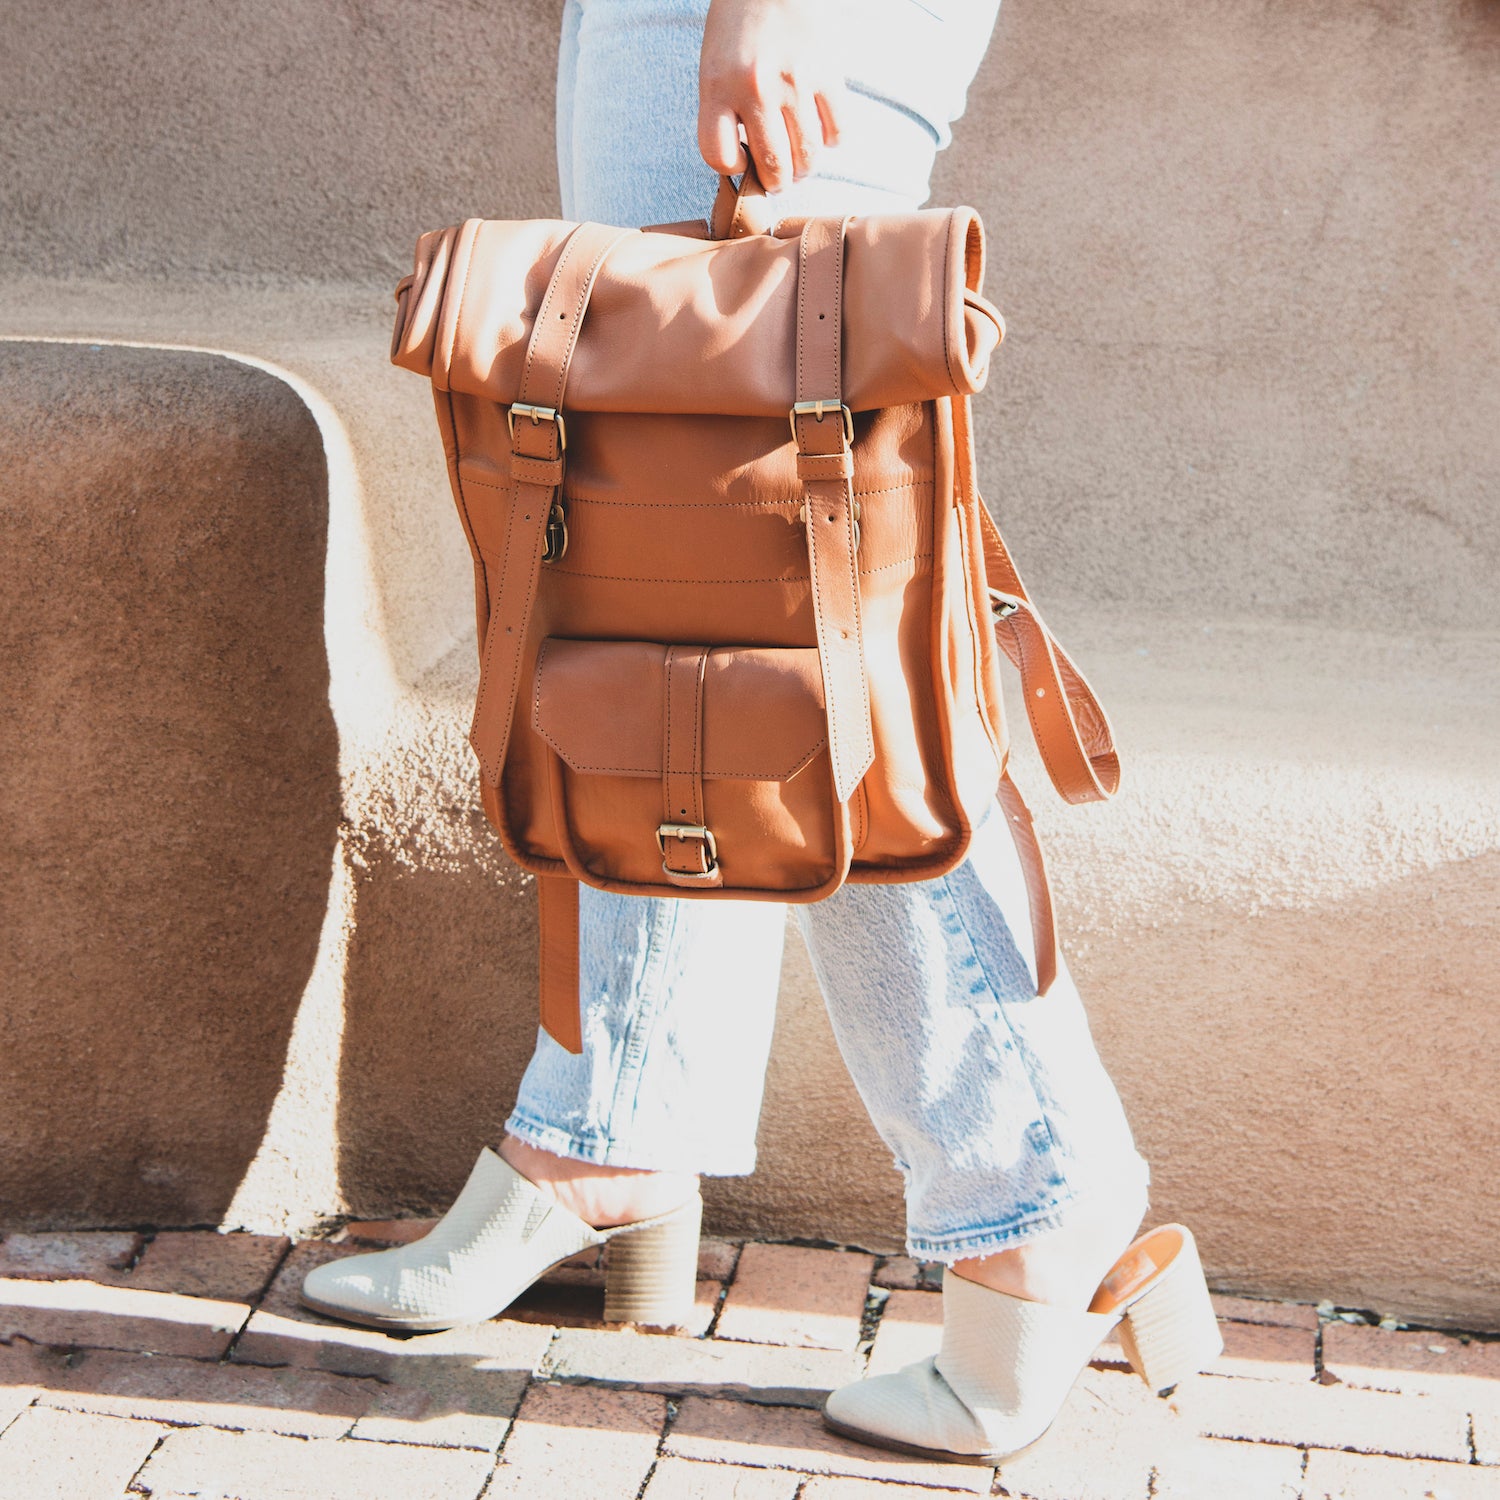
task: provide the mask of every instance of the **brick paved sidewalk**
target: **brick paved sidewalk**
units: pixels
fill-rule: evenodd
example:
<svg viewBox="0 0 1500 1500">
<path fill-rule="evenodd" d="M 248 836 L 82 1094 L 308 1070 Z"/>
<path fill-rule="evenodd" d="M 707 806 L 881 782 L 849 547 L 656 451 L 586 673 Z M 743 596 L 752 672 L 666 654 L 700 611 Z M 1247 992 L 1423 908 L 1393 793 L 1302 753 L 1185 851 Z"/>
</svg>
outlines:
<svg viewBox="0 0 1500 1500">
<path fill-rule="evenodd" d="M 864 1448 L 826 1433 L 816 1410 L 826 1390 L 864 1371 L 892 1368 L 935 1347 L 940 1301 L 923 1269 L 903 1259 L 777 1244 L 704 1242 L 693 1336 L 653 1336 L 601 1326 L 598 1267 L 581 1260 L 559 1269 L 500 1320 L 447 1333 L 400 1338 L 342 1327 L 299 1309 L 294 1293 L 310 1266 L 411 1233 L 411 1225 L 361 1225 L 336 1244 L 197 1232 L 12 1235 L 0 1242 L 0 1500 L 178 1500 L 479 1500 L 932 1500 L 970 1493 L 1058 1500 L 1325 1500 L 1455 1500 L 1500 1496 L 1500 1343 L 1346 1321 L 1305 1306 L 1219 1298 L 1228 1352 L 1215 1370 L 1159 1401 L 1105 1348 L 1038 1449 L 1001 1469 L 928 1463 Z"/>
</svg>

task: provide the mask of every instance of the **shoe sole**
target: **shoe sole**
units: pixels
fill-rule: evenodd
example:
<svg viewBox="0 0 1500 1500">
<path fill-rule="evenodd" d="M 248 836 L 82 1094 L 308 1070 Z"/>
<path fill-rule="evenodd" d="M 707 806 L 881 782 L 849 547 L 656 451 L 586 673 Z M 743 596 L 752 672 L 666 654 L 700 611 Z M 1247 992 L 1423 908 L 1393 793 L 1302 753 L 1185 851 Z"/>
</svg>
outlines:
<svg viewBox="0 0 1500 1500">
<path fill-rule="evenodd" d="M 1034 1439 L 1018 1449 L 969 1454 L 908 1443 L 864 1430 L 841 1422 L 824 1411 L 822 1415 L 824 1423 L 831 1431 L 860 1443 L 923 1458 L 947 1463 L 995 1466 L 1018 1458 L 1030 1452 L 1042 1442 L 1051 1430 L 1051 1425 Z"/>
</svg>

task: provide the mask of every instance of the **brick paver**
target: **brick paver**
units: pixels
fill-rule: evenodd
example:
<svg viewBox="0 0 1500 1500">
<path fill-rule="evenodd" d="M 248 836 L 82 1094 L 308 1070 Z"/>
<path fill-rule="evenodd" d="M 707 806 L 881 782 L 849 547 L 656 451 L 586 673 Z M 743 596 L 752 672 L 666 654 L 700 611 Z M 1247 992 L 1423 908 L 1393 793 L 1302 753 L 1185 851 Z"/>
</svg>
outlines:
<svg viewBox="0 0 1500 1500">
<path fill-rule="evenodd" d="M 10 1346 L 0 1346 L 0 1381 L 24 1387 L 29 1381 L 38 1404 L 58 1409 L 126 1417 L 140 1417 L 175 1425 L 200 1425 L 269 1431 L 296 1436 L 341 1437 L 375 1403 L 386 1388 L 375 1382 L 291 1368 L 267 1369 L 169 1357 L 144 1357 L 107 1350 L 55 1350 L 18 1340 Z"/>
<path fill-rule="evenodd" d="M 1474 1412 L 1471 1416 L 1474 1452 L 1478 1463 L 1487 1466 L 1500 1466 L 1500 1413 L 1483 1408 Z"/>
<path fill-rule="evenodd" d="M 1110 1370 L 1086 1369 L 1048 1432 L 1032 1449 L 1001 1465 L 999 1477 L 1004 1493 L 1032 1500 L 1147 1500 L 1155 1458 L 1181 1444 L 1192 1435 L 1169 1405 L 1159 1399 L 1134 1375 Z"/>
<path fill-rule="evenodd" d="M 232 1301 L 252 1301 L 264 1291 L 290 1245 L 283 1237 L 235 1233 L 196 1232 L 160 1232 L 146 1245 L 135 1268 L 124 1277 L 124 1283 L 139 1289 L 193 1295 Z"/>
<path fill-rule="evenodd" d="M 427 1235 L 438 1220 L 431 1218 L 417 1219 L 392 1219 L 376 1221 L 355 1221 L 348 1223 L 336 1237 L 336 1242 L 356 1243 L 363 1250 L 413 1242 Z"/>
<path fill-rule="evenodd" d="M 848 1350 L 856 1348 L 874 1260 L 871 1256 L 802 1247 L 752 1243 L 745 1247 L 717 1326 L 718 1337 L 765 1343 Z"/>
<path fill-rule="evenodd" d="M 54 1234 L 13 1233 L 0 1238 L 0 1278 L 18 1278 L 106 1280 L 130 1266 L 144 1245 L 144 1235 L 128 1231 L 86 1231 Z"/>
<path fill-rule="evenodd" d="M 0 1500 L 116 1500 L 168 1429 L 149 1422 L 33 1407 L 21 1413 L 0 1437 Z"/>
<path fill-rule="evenodd" d="M 19 1374 L 15 1374 L 15 1383 L 11 1383 L 13 1373 L 0 1359 L 0 1434 L 22 1413 L 31 1405 L 38 1393 L 35 1389 L 20 1382 Z M 0 1355 L 6 1351 L 0 1345 Z"/>
<path fill-rule="evenodd" d="M 837 1477 L 819 1477 L 813 1479 L 801 1493 L 798 1500 L 955 1500 L 955 1492 L 952 1488 L 938 1489 L 923 1485 L 909 1485 L 884 1481 Z"/>
<path fill-rule="evenodd" d="M 1346 1384 L 1385 1390 L 1469 1398 L 1482 1407 L 1500 1407 L 1500 1343 L 1461 1340 L 1441 1333 L 1384 1329 L 1363 1325 L 1332 1323 L 1323 1332 L 1323 1366 Z"/>
<path fill-rule="evenodd" d="M 1226 1348 L 1213 1367 L 1215 1375 L 1235 1375 L 1253 1379 L 1279 1379 L 1300 1382 L 1310 1382 L 1315 1375 L 1316 1335 L 1314 1331 L 1292 1327 L 1221 1320 L 1220 1328 Z"/>
<path fill-rule="evenodd" d="M 904 1290 L 940 1290 L 942 1282 L 942 1266 L 921 1262 L 907 1256 L 894 1256 L 887 1258 L 879 1265 L 873 1278 L 874 1284 L 879 1287 Z"/>
<path fill-rule="evenodd" d="M 491 1468 L 489 1455 L 464 1451 L 313 1439 L 306 1440 L 264 1433 L 237 1433 L 199 1427 L 171 1431 L 146 1463 L 135 1483 L 135 1491 L 158 1500 L 338 1500 L 346 1496 L 397 1497 L 401 1500 L 478 1500 Z"/>
<path fill-rule="evenodd" d="M 1315 1451 L 1309 1454 L 1301 1500 L 1494 1500 L 1500 1493 L 1500 1476 L 1476 1465 L 1403 1460 L 1339 1452 Z"/>
<path fill-rule="evenodd" d="M 1443 1404 L 1424 1398 L 1314 1384 L 1300 1386 L 1278 1381 L 1241 1380 L 1210 1376 L 1191 1382 L 1180 1390 L 1173 1403 L 1202 1436 L 1417 1457 L 1464 1461 L 1469 1457 L 1468 1425 L 1462 1414 Z"/>
<path fill-rule="evenodd" d="M 1154 1454 L 1154 1476 L 1151 1491 L 1152 1500 L 1266 1500 L 1299 1500 L 1304 1454 L 1296 1448 L 1199 1439 Z"/>
<path fill-rule="evenodd" d="M 666 1458 L 658 1463 L 644 1493 L 643 1500 L 796 1500 L 803 1476 L 792 1472 Z M 900 1500 L 920 1500 L 920 1493 L 906 1489 Z"/>
<path fill-rule="evenodd" d="M 1215 1294 L 1212 1299 L 1217 1314 L 1221 1320 L 1226 1320 L 1306 1329 L 1315 1332 L 1320 1324 L 1317 1309 L 1309 1304 L 1289 1303 L 1239 1296 Z"/>
<path fill-rule="evenodd" d="M 1045 1437 L 1002 1467 L 939 1463 L 856 1444 L 827 1431 L 817 1410 L 829 1388 L 931 1354 L 940 1340 L 942 1304 L 931 1268 L 906 1259 L 794 1246 L 704 1241 L 694 1326 L 671 1336 L 602 1326 L 601 1258 L 592 1251 L 560 1267 L 500 1319 L 431 1335 L 394 1336 L 321 1318 L 300 1306 L 296 1292 L 312 1265 L 408 1237 L 417 1221 L 354 1225 L 338 1240 L 288 1246 L 277 1237 L 192 1231 L 14 1234 L 0 1241 L 0 1395 L 0 1500 L 330 1500 L 345 1495 L 427 1500 L 925 1500 L 971 1493 L 1034 1500 L 1500 1500 L 1500 1344 L 1480 1337 L 1322 1321 L 1311 1306 L 1217 1296 L 1227 1349 L 1212 1374 L 1186 1381 L 1169 1401 L 1158 1400 L 1123 1364 L 1117 1344 L 1104 1345 Z"/>
<path fill-rule="evenodd" d="M 941 1343 L 942 1323 L 942 1298 L 925 1291 L 896 1291 L 891 1292 L 882 1312 L 869 1362 L 869 1374 L 891 1373 L 907 1364 L 936 1353 Z"/>
<path fill-rule="evenodd" d="M 538 1386 L 529 1392 L 514 1423 L 484 1500 L 614 1500 L 635 1500 L 656 1458 L 660 1434 L 667 1418 L 666 1400 L 656 1395 L 566 1386 Z"/>
<path fill-rule="evenodd" d="M 290 1255 L 234 1348 L 235 1361 L 271 1365 L 288 1364 L 374 1377 L 420 1386 L 468 1371 L 479 1372 L 518 1398 L 553 1337 L 552 1327 L 507 1319 L 404 1338 L 328 1320 L 301 1306 L 296 1295 L 307 1272 L 315 1265 L 353 1251 L 351 1247 L 309 1242 L 298 1246 Z"/>
<path fill-rule="evenodd" d="M 541 1371 L 551 1378 L 631 1387 L 673 1396 L 704 1395 L 783 1405 L 820 1406 L 828 1391 L 861 1375 L 861 1364 L 852 1352 L 671 1337 L 612 1330 L 565 1329 L 557 1334 Z"/>
<path fill-rule="evenodd" d="M 222 1354 L 251 1313 L 249 1304 L 105 1285 L 85 1280 L 0 1279 L 0 1342 L 19 1336 L 40 1343 L 92 1346 L 142 1352 L 213 1358 Z"/>
<path fill-rule="evenodd" d="M 944 1464 L 895 1453 L 885 1453 L 840 1437 L 827 1430 L 817 1413 L 799 1408 L 762 1406 L 690 1397 L 681 1404 L 677 1420 L 667 1434 L 663 1451 L 670 1456 L 756 1467 L 786 1468 L 814 1474 L 836 1474 L 872 1478 L 895 1478 L 904 1482 L 946 1486 L 981 1495 L 989 1493 L 993 1471 L 989 1467 Z"/>
</svg>

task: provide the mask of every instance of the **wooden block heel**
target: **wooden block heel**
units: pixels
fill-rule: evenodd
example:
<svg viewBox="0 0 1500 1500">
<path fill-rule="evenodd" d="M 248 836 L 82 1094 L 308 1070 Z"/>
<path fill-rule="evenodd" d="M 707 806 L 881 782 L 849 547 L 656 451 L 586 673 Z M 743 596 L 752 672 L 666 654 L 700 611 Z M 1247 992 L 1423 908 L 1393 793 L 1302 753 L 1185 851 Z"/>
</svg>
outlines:
<svg viewBox="0 0 1500 1500">
<path fill-rule="evenodd" d="M 695 1301 L 702 1200 L 697 1196 L 672 1214 L 611 1234 L 606 1252 L 605 1321 L 666 1328 L 688 1323 Z"/>
<path fill-rule="evenodd" d="M 1172 1224 L 1154 1232 L 1154 1236 L 1180 1236 L 1180 1243 L 1144 1291 L 1129 1300 L 1119 1328 L 1120 1344 L 1131 1366 L 1154 1392 L 1165 1393 L 1184 1379 L 1205 1369 L 1222 1352 L 1223 1342 L 1193 1237 L 1185 1227 Z"/>
</svg>

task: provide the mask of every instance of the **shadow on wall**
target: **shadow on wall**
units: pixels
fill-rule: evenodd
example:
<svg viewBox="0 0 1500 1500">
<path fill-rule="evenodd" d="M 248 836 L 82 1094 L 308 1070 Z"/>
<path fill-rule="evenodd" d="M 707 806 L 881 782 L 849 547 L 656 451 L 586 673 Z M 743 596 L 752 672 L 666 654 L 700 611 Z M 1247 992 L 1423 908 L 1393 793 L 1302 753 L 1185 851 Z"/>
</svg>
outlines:
<svg viewBox="0 0 1500 1500">
<path fill-rule="evenodd" d="M 215 355 L 96 346 L 7 343 L 0 358 L 0 774 L 0 1227 L 218 1223 L 259 1144 L 282 1077 L 290 1030 L 316 953 L 340 811 L 338 757 L 322 625 L 328 486 L 320 430 L 296 394 L 274 377 Z"/>
<path fill-rule="evenodd" d="M 361 850 L 355 885 L 356 924 L 346 963 L 344 1026 L 338 1084 L 338 1178 L 346 1203 L 356 1218 L 441 1211 L 454 1199 L 482 1145 L 497 1145 L 537 1035 L 535 903 L 519 870 L 501 856 L 417 864 L 377 838 Z M 476 841 L 494 841 L 477 807 L 470 810 Z"/>
</svg>

